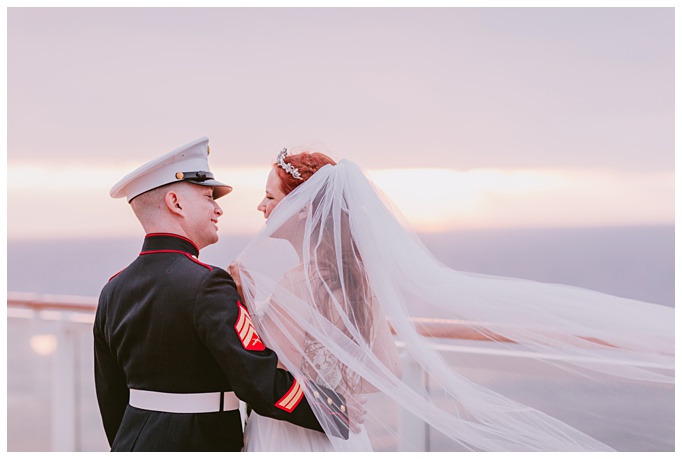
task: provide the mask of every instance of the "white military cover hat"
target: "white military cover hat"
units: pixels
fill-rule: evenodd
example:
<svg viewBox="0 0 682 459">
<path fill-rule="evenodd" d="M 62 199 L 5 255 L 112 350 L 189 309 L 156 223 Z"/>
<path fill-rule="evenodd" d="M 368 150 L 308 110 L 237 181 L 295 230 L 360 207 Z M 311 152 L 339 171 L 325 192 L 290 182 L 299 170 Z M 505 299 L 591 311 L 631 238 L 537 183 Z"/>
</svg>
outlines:
<svg viewBox="0 0 682 459">
<path fill-rule="evenodd" d="M 114 198 L 126 197 L 129 202 L 135 197 L 145 192 L 161 186 L 176 182 L 184 181 L 199 185 L 214 187 L 213 198 L 217 199 L 232 191 L 232 187 L 216 181 L 209 169 L 207 157 L 210 151 L 208 145 L 209 137 L 202 137 L 145 164 L 123 178 L 113 186 L 109 195 Z"/>
</svg>

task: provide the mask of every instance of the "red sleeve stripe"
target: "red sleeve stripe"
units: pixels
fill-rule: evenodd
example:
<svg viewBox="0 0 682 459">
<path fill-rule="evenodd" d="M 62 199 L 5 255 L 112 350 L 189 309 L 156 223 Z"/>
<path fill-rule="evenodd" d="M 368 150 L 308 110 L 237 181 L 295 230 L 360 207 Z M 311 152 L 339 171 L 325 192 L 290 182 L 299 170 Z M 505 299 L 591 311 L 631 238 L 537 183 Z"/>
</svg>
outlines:
<svg viewBox="0 0 682 459">
<path fill-rule="evenodd" d="M 301 401 L 304 395 L 302 387 L 297 380 L 294 380 L 294 383 L 290 389 L 275 405 L 276 407 L 281 409 L 289 413 L 291 413 Z"/>
</svg>

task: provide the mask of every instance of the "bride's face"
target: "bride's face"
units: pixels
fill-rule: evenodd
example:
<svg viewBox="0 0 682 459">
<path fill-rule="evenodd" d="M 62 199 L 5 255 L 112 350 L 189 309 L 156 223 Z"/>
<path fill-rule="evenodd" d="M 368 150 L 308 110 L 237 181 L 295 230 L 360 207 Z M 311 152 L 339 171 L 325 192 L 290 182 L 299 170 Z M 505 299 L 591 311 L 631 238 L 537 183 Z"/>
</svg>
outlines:
<svg viewBox="0 0 682 459">
<path fill-rule="evenodd" d="M 264 213 L 264 217 L 268 219 L 271 213 L 281 200 L 286 196 L 281 189 L 282 184 L 281 180 L 277 174 L 275 168 L 272 168 L 267 180 L 265 190 L 265 196 L 256 209 Z"/>
</svg>

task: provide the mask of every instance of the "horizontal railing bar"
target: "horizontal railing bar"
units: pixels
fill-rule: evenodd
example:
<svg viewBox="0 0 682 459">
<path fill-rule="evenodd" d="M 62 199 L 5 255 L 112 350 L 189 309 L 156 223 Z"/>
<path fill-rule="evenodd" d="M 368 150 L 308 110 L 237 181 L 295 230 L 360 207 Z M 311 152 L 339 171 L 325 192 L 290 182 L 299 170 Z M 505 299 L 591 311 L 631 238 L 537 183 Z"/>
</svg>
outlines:
<svg viewBox="0 0 682 459">
<path fill-rule="evenodd" d="M 641 368 L 647 368 L 674 371 L 674 364 L 666 364 L 635 361 L 627 361 L 615 359 L 587 357 L 572 355 L 560 355 L 547 353 L 508 349 L 503 349 L 477 348 L 473 347 L 444 344 L 435 344 L 434 349 L 445 352 L 462 353 L 502 357 L 532 358 L 540 360 L 606 364 L 625 365 L 635 366 Z"/>
<path fill-rule="evenodd" d="M 492 332 L 486 328 L 486 324 L 460 320 L 425 318 L 411 318 L 419 334 L 431 338 L 442 338 L 475 341 L 486 341 L 514 343 L 512 339 Z M 7 292 L 7 304 L 8 308 L 12 307 L 27 308 L 37 311 L 47 310 L 68 311 L 75 311 L 83 313 L 95 313 L 97 308 L 97 298 L 93 297 L 64 295 L 41 294 L 18 292 Z M 609 347 L 613 346 L 597 338 L 589 337 L 578 337 L 590 342 Z"/>
<path fill-rule="evenodd" d="M 512 343 L 512 340 L 503 336 L 491 332 L 481 325 L 484 324 L 470 322 L 462 320 L 422 318 L 411 318 L 418 333 L 424 336 L 432 338 L 441 338 L 460 339 L 476 341 L 491 341 Z"/>
<path fill-rule="evenodd" d="M 97 298 L 93 297 L 61 295 L 41 294 L 18 292 L 7 292 L 7 307 L 21 307 L 38 310 L 47 309 L 53 309 L 69 311 L 91 312 L 95 313 L 97 306 Z"/>
<path fill-rule="evenodd" d="M 97 308 L 97 298 L 93 297 L 58 295 L 53 295 L 17 292 L 7 292 L 7 308 L 27 308 L 36 311 L 50 310 L 86 312 L 95 313 Z M 419 333 L 427 337 L 456 339 L 465 340 L 502 341 L 511 342 L 507 339 L 491 333 L 485 333 L 476 328 L 473 324 L 461 321 L 442 319 L 414 318 L 413 321 Z"/>
<path fill-rule="evenodd" d="M 7 292 L 7 315 L 11 318 L 31 318 L 25 314 L 21 314 L 21 310 L 31 310 L 40 317 L 47 313 L 56 312 L 64 312 L 69 314 L 63 317 L 44 317 L 49 320 L 64 320 L 83 323 L 92 322 L 97 306 L 97 299 L 93 297 L 60 295 L 43 295 L 31 293 L 15 292 Z M 443 338 L 470 341 L 492 341 L 506 343 L 515 343 L 511 340 L 488 331 L 482 325 L 461 320 L 422 318 L 411 318 L 419 334 L 433 338 Z M 540 356 L 545 360 L 588 361 L 615 364 L 629 363 L 636 366 L 669 370 L 674 370 L 674 366 L 659 364 L 639 362 L 620 362 L 616 360 L 599 360 L 586 359 L 576 356 L 558 356 L 517 350 L 483 349 L 452 345 L 437 344 L 436 349 L 443 351 L 492 355 L 523 358 L 532 356 L 536 358 Z M 595 339 L 587 339 L 594 342 L 600 341 Z M 400 348 L 402 343 L 398 341 Z"/>
<path fill-rule="evenodd" d="M 7 307 L 7 319 L 38 319 L 49 322 L 64 322 L 86 324 L 92 325 L 94 321 L 94 313 L 90 311 L 77 310 L 79 311 L 69 310 L 41 309 L 32 309 L 13 306 Z"/>
</svg>

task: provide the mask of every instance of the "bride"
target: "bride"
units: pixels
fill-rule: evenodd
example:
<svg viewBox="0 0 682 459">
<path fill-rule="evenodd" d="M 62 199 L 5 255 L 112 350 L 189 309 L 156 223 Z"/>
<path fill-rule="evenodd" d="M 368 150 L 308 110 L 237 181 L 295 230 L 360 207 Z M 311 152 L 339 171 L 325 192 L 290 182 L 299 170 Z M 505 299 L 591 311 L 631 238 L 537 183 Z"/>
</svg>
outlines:
<svg viewBox="0 0 682 459">
<path fill-rule="evenodd" d="M 349 403 L 366 403 L 366 423 L 346 441 L 335 436 L 331 413 L 346 411 L 307 387 L 303 389 L 326 433 L 315 432 L 251 413 L 245 429 L 245 451 L 327 451 L 424 450 L 429 441 L 445 442 L 446 448 L 479 451 L 575 451 L 615 449 L 606 438 L 583 432 L 582 422 L 530 399 L 514 388 L 515 356 L 489 365 L 484 357 L 491 346 L 500 355 L 525 356 L 524 376 L 539 376 L 560 388 L 551 401 L 570 400 L 571 410 L 593 421 L 616 426 L 622 435 L 637 435 L 640 425 L 617 411 L 603 409 L 602 393 L 619 403 L 631 403 L 630 381 L 643 387 L 636 397 L 645 401 L 674 386 L 674 309 L 571 287 L 458 272 L 442 266 L 407 228 L 398 212 L 355 164 L 344 159 L 337 164 L 322 153 L 303 153 L 289 157 L 285 148 L 279 155 L 267 179 L 265 197 L 258 207 L 266 219 L 266 225 L 230 266 L 262 340 L 279 355 L 281 365 L 293 373 L 299 381 L 308 380 L 342 393 Z M 456 329 L 481 340 L 480 360 L 473 370 L 460 362 L 448 362 L 437 350 L 453 340 L 439 340 Z M 570 388 L 587 387 L 594 391 L 578 399 L 565 391 L 570 377 Z M 658 444 L 669 439 L 648 439 Z"/>
</svg>

